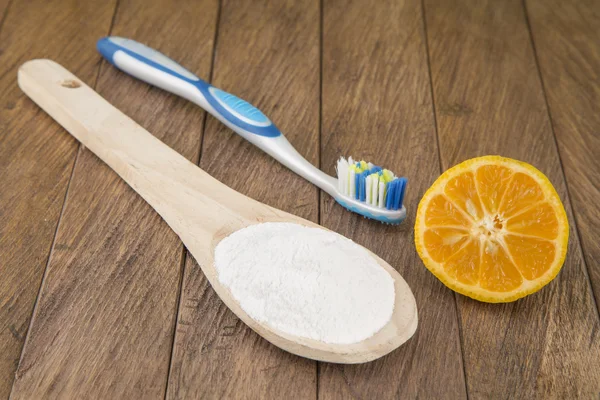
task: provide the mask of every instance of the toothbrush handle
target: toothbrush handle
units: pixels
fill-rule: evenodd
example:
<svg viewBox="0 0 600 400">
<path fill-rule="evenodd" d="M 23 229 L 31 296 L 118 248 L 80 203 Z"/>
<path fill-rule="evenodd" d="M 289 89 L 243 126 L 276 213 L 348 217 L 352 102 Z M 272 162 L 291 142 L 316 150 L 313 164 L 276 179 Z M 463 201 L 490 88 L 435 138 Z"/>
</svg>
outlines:
<svg viewBox="0 0 600 400">
<path fill-rule="evenodd" d="M 118 68 L 132 76 L 191 101 L 200 106 L 244 138 L 258 147 L 290 169 L 318 186 L 333 196 L 337 186 L 336 179 L 324 173 L 310 163 L 299 154 L 269 119 L 259 110 L 249 103 L 215 87 L 202 80 L 163 54 L 133 40 L 117 37 L 106 37 L 98 41 L 97 47 L 102 56 Z"/>
</svg>

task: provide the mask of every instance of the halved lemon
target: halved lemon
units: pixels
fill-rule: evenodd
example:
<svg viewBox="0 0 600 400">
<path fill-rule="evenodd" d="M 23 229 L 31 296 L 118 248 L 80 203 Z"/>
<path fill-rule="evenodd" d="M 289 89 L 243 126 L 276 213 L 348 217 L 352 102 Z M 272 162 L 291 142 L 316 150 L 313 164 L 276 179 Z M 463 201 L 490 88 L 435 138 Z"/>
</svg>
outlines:
<svg viewBox="0 0 600 400">
<path fill-rule="evenodd" d="M 553 279 L 561 269 L 566 255 L 569 231 L 566 213 L 558 195 L 546 176 L 529 164 L 512 159 L 496 156 L 486 156 L 468 160 L 448 170 L 440 176 L 426 193 L 419 204 L 415 225 L 415 242 L 417 250 L 426 267 L 448 287 L 464 295 L 484 302 L 510 302 L 537 291 Z"/>
</svg>

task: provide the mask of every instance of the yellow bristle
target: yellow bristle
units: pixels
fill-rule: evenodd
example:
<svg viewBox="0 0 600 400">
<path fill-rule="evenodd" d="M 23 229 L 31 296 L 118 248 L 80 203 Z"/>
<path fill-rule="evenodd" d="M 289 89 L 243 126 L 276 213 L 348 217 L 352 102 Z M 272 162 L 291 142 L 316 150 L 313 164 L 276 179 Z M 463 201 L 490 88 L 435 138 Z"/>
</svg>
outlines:
<svg viewBox="0 0 600 400">
<path fill-rule="evenodd" d="M 386 169 L 385 168 L 382 172 L 383 181 L 386 183 L 387 183 L 393 180 L 395 176 L 394 176 L 393 172 L 390 171 Z"/>
</svg>

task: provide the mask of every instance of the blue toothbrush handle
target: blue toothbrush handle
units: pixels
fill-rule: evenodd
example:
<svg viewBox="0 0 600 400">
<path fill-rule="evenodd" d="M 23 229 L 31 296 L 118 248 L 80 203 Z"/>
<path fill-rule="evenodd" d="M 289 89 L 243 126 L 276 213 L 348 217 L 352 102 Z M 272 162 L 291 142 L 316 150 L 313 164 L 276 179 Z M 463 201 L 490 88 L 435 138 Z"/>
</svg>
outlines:
<svg viewBox="0 0 600 400">
<path fill-rule="evenodd" d="M 292 170 L 332 195 L 337 192 L 337 180 L 320 171 L 301 156 L 285 138 L 274 124 L 258 109 L 242 99 L 217 88 L 202 80 L 171 59 L 157 51 L 133 40 L 113 36 L 100 39 L 97 43 L 97 49 L 105 59 L 121 70 L 141 80 L 187 99 L 200 106 L 244 138 L 254 144 Z"/>
<path fill-rule="evenodd" d="M 261 111 L 249 103 L 215 87 L 202 80 L 186 69 L 161 53 L 133 40 L 117 37 L 106 37 L 98 41 L 97 46 L 100 53 L 110 62 L 123 71 L 139 79 L 197 103 L 216 117 L 245 131 L 245 133 L 269 137 L 275 137 L 281 135 L 280 131 L 274 125 Z"/>
</svg>

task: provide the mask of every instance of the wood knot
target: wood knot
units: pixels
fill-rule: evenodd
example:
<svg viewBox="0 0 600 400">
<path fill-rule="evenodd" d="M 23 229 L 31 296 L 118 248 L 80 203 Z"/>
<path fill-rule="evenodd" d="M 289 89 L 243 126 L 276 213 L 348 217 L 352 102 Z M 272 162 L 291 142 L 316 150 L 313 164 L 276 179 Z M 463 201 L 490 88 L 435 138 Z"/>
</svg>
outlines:
<svg viewBox="0 0 600 400">
<path fill-rule="evenodd" d="M 451 104 L 441 104 L 439 107 L 439 112 L 443 115 L 454 116 L 458 117 L 470 115 L 474 111 L 466 105 L 458 103 L 453 103 Z"/>
<path fill-rule="evenodd" d="M 61 83 L 61 86 L 68 88 L 77 88 L 81 87 L 81 83 L 78 82 L 74 80 L 66 80 Z"/>
</svg>

